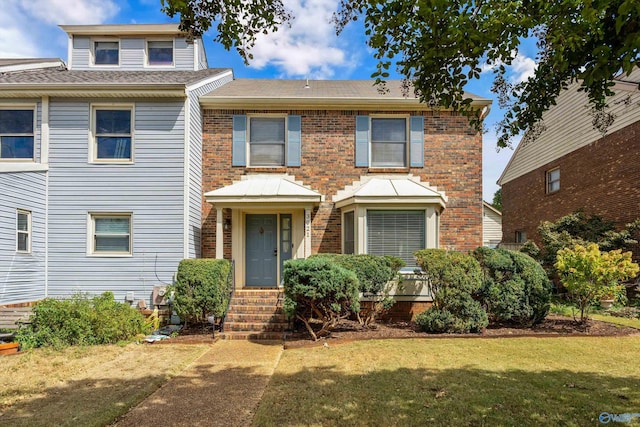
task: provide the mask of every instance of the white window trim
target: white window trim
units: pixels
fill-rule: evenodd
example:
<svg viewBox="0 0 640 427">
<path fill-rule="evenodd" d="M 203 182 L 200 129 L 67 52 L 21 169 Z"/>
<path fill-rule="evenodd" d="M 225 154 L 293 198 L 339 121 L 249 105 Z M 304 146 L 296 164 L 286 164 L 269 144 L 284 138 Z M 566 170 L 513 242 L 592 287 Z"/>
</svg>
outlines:
<svg viewBox="0 0 640 427">
<path fill-rule="evenodd" d="M 135 108 L 134 104 L 92 104 L 90 114 L 89 138 L 88 163 L 93 164 L 133 164 L 135 161 Z M 97 139 L 95 134 L 96 118 L 96 110 L 130 110 L 131 114 L 131 127 L 130 131 L 131 145 L 131 157 L 128 159 L 99 159 L 96 157 L 97 153 Z"/>
<path fill-rule="evenodd" d="M 368 155 L 369 161 L 369 169 L 406 169 L 410 167 L 410 118 L 410 114 L 370 114 L 369 117 Z M 380 119 L 378 118 L 405 119 L 405 166 L 373 166 L 373 152 L 372 148 L 373 144 L 372 133 L 372 119 Z"/>
<path fill-rule="evenodd" d="M 176 64 L 176 53 L 175 38 L 149 38 L 144 41 L 145 45 L 144 54 L 145 58 L 144 60 L 145 68 L 159 68 L 164 69 L 171 68 L 175 68 Z M 166 42 L 168 41 L 172 42 L 172 64 L 149 64 L 149 55 L 148 51 L 149 47 L 149 42 Z"/>
<path fill-rule="evenodd" d="M 557 180 L 553 181 L 551 181 L 550 176 L 551 178 L 551 173 L 558 171 L 560 174 L 560 167 L 556 167 L 546 171 L 545 177 L 546 189 L 546 193 L 549 194 L 555 193 L 559 191 L 560 189 L 560 175 L 559 175 Z M 552 182 L 556 182 L 558 183 L 558 188 L 555 190 L 551 190 L 551 186 Z"/>
<path fill-rule="evenodd" d="M 133 212 L 88 212 L 87 217 L 87 256 L 98 257 L 133 257 L 133 235 L 134 231 L 133 226 Z M 95 218 L 112 218 L 115 217 L 129 217 L 129 252 L 119 252 L 95 251 Z"/>
<path fill-rule="evenodd" d="M 429 221 L 429 214 L 428 209 L 421 207 L 417 207 L 409 205 L 405 206 L 380 206 L 370 205 L 364 208 L 363 235 L 364 248 L 361 253 L 369 254 L 368 229 L 368 213 L 370 210 L 375 211 L 420 211 L 424 213 L 425 227 L 425 234 L 423 237 L 424 245 L 422 246 L 428 247 Z M 439 218 L 437 218 L 438 222 Z M 357 236 L 355 236 L 356 240 Z"/>
<path fill-rule="evenodd" d="M 119 38 L 90 38 L 90 66 L 99 68 L 120 67 L 122 54 L 121 41 Z M 95 61 L 96 58 L 95 53 L 95 46 L 96 42 L 118 42 L 118 64 L 96 64 Z"/>
<path fill-rule="evenodd" d="M 288 156 L 288 114 L 274 113 L 271 114 L 268 113 L 264 114 L 247 114 L 246 133 L 246 145 L 245 149 L 246 157 L 246 168 L 280 168 L 287 167 Z M 251 127 L 250 122 L 252 118 L 284 118 L 284 135 L 285 139 L 284 144 L 284 160 L 283 165 L 251 165 L 251 140 L 250 129 Z"/>
<path fill-rule="evenodd" d="M 30 103 L 26 104 L 14 103 L 9 104 L 0 104 L 0 110 L 27 110 L 31 109 L 33 112 L 33 130 L 31 135 L 34 141 L 33 148 L 32 158 L 17 159 L 13 158 L 0 158 L 0 163 L 32 163 L 36 162 L 36 148 L 37 140 L 36 136 L 37 120 L 37 105 Z M 20 134 L 24 136 L 30 136 L 27 134 Z"/>
<path fill-rule="evenodd" d="M 32 250 L 32 212 L 27 210 L 21 209 L 16 209 L 16 252 L 22 254 L 31 254 Z M 19 240 L 17 235 L 26 233 L 28 237 L 27 242 L 27 250 L 19 250 L 18 245 Z M 18 229 L 18 219 L 20 214 L 27 215 L 27 231 L 25 232 Z"/>
</svg>

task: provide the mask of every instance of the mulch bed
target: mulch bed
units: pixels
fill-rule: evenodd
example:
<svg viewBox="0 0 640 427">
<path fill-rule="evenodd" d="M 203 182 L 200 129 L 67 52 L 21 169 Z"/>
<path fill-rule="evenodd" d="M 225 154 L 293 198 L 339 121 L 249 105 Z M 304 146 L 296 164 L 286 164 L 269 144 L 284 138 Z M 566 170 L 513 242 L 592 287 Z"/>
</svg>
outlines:
<svg viewBox="0 0 640 427">
<path fill-rule="evenodd" d="M 431 334 L 418 331 L 414 323 L 400 322 L 362 326 L 357 321 L 346 320 L 342 321 L 329 337 L 321 338 L 318 342 L 313 342 L 304 328 L 299 326 L 295 332 L 286 332 L 285 341 L 285 348 L 295 348 L 360 340 L 384 339 L 423 338 L 493 338 L 516 337 L 609 336 L 619 336 L 640 335 L 640 330 L 634 328 L 591 319 L 584 325 L 576 323 L 572 318 L 550 314 L 541 324 L 531 328 L 519 328 L 507 325 L 492 325 L 480 333 L 472 334 Z M 216 330 L 215 339 L 211 332 L 211 325 L 194 325 L 186 329 L 181 330 L 178 336 L 162 341 L 162 343 L 200 344 L 205 343 L 209 344 L 215 342 L 221 336 Z"/>
</svg>

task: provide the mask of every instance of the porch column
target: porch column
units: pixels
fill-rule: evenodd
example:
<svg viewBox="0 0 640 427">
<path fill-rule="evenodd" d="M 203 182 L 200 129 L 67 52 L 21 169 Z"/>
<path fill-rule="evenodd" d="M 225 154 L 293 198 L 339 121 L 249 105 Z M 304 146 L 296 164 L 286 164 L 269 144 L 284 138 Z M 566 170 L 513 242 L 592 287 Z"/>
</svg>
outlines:
<svg viewBox="0 0 640 427">
<path fill-rule="evenodd" d="M 224 240 L 223 219 L 223 208 L 216 208 L 216 259 L 223 259 L 224 249 Z"/>
<path fill-rule="evenodd" d="M 304 257 L 307 258 L 311 255 L 311 208 L 305 208 L 304 223 Z"/>
</svg>

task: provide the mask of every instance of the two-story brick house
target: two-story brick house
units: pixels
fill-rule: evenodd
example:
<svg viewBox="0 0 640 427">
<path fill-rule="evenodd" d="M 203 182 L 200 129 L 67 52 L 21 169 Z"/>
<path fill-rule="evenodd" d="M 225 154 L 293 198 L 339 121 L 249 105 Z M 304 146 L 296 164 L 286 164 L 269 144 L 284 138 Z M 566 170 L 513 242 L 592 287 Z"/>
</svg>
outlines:
<svg viewBox="0 0 640 427">
<path fill-rule="evenodd" d="M 96 293 L 111 289 L 118 299 L 149 300 L 154 285 L 171 282 L 179 261 L 184 258 L 200 256 L 201 202 L 201 112 L 198 97 L 231 80 L 233 76 L 230 69 L 210 69 L 200 39 L 189 43 L 176 25 L 77 25 L 60 27 L 68 34 L 68 63 L 53 59 L 0 60 L 0 305 L 34 301 L 47 296 L 67 296 L 76 291 Z"/>
<path fill-rule="evenodd" d="M 280 281 L 283 261 L 292 258 L 303 258 L 315 253 L 360 253 L 396 255 L 404 259 L 410 270 L 415 264 L 412 254 L 417 249 L 442 247 L 465 251 L 482 245 L 482 135 L 469 126 L 468 118 L 450 111 L 436 110 L 403 93 L 399 80 L 387 82 L 387 92 L 381 92 L 369 81 L 318 81 L 237 79 L 199 98 L 204 110 L 203 171 L 203 256 L 234 259 L 236 283 L 239 287 L 276 287 Z M 480 115 L 491 101 L 473 96 Z M 407 297 L 415 297 L 415 291 L 408 291 Z"/>
</svg>

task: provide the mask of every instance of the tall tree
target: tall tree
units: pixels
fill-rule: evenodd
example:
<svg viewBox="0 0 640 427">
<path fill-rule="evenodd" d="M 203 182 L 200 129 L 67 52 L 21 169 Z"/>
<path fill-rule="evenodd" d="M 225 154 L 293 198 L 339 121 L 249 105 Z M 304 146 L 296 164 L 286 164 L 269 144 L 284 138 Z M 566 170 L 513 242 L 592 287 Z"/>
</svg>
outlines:
<svg viewBox="0 0 640 427">
<path fill-rule="evenodd" d="M 481 125 L 463 88 L 470 80 L 479 78 L 484 66 L 493 67 L 494 77 L 493 91 L 498 95 L 499 106 L 506 109 L 505 117 L 498 124 L 498 147 L 509 146 L 513 137 L 528 129 L 534 130 L 544 111 L 554 104 L 559 93 L 571 83 L 579 81 L 593 108 L 601 112 L 606 106 L 606 97 L 612 94 L 613 79 L 627 75 L 637 67 L 640 54 L 640 0 L 342 0 L 333 18 L 338 34 L 353 20 L 363 19 L 369 46 L 378 62 L 372 76 L 379 84 L 389 77 L 389 70 L 395 68 L 411 84 L 422 101 L 443 108 L 453 108 L 468 114 L 479 130 Z M 292 18 L 281 0 L 161 0 L 164 12 L 172 17 L 180 13 L 182 29 L 199 36 L 217 22 L 217 40 L 227 49 L 235 47 L 246 62 L 251 59 L 250 51 L 258 34 L 277 30 Z M 511 83 L 508 77 L 508 67 L 512 65 L 523 39 L 536 38 L 538 47 L 536 72 L 533 77 L 520 83 Z"/>
<path fill-rule="evenodd" d="M 492 206 L 500 211 L 502 211 L 502 188 L 499 188 L 494 194 L 492 202 Z"/>
</svg>

